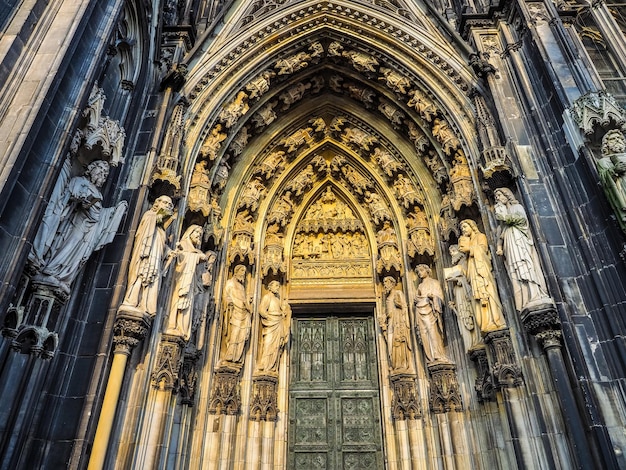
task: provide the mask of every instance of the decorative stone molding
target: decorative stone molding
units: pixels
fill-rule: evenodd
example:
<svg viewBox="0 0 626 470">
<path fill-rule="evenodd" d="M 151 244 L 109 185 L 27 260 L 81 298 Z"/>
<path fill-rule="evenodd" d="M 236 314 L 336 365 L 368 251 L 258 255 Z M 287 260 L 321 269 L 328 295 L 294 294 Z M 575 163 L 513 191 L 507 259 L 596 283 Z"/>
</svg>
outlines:
<svg viewBox="0 0 626 470">
<path fill-rule="evenodd" d="M 453 364 L 432 364 L 427 366 L 431 377 L 429 401 L 431 412 L 438 414 L 453 411 L 463 411 L 463 406 L 461 394 L 456 372 L 456 366 Z"/>
<path fill-rule="evenodd" d="M 161 341 L 155 367 L 151 375 L 151 383 L 153 387 L 162 390 L 174 390 L 178 384 L 179 372 L 181 364 L 181 354 L 184 342 L 180 336 L 163 335 Z"/>
<path fill-rule="evenodd" d="M 131 312 L 119 310 L 113 327 L 114 333 L 113 341 L 115 354 L 121 354 L 130 355 L 133 348 L 137 346 L 144 338 L 150 329 L 152 321 L 149 315 L 134 314 Z"/>
<path fill-rule="evenodd" d="M 241 402 L 239 386 L 239 378 L 240 370 L 226 367 L 221 367 L 215 372 L 213 389 L 212 390 L 208 409 L 209 413 L 214 414 L 235 415 L 239 414 L 241 406 Z"/>
<path fill-rule="evenodd" d="M 184 353 L 183 363 L 180 369 L 178 391 L 182 405 L 193 406 L 195 401 L 195 394 L 198 381 L 198 376 L 197 363 L 200 357 L 200 352 L 196 350 L 193 346 L 188 345 Z"/>
<path fill-rule="evenodd" d="M 470 359 L 475 363 L 477 370 L 477 377 L 474 386 L 479 402 L 494 401 L 496 397 L 496 388 L 494 385 L 492 376 L 490 372 L 486 348 L 483 346 L 475 348 L 469 351 Z"/>
<path fill-rule="evenodd" d="M 414 375 L 406 374 L 392 375 L 390 379 L 393 392 L 393 396 L 391 406 L 391 413 L 394 420 L 412 420 L 421 418 L 421 411 L 419 403 L 419 396 Z"/>
<path fill-rule="evenodd" d="M 517 363 L 508 328 L 502 329 L 490 332 L 484 334 L 484 342 L 489 346 L 494 362 L 492 369 L 492 373 L 495 386 L 499 388 L 506 387 L 516 387 L 522 385 L 523 379 L 521 368 Z"/>
<path fill-rule="evenodd" d="M 544 349 L 561 346 L 562 335 L 561 328 L 561 323 L 554 304 L 547 304 L 542 307 L 528 308 L 524 309 L 521 313 L 522 322 L 527 331 L 535 337 Z"/>
<path fill-rule="evenodd" d="M 277 377 L 273 376 L 264 375 L 262 376 L 257 376 L 253 378 L 253 388 L 250 406 L 250 420 L 255 421 L 276 421 L 278 416 L 278 403 L 277 405 L 278 391 L 277 389 L 278 381 Z"/>
<path fill-rule="evenodd" d="M 583 133 L 587 136 L 592 136 L 598 127 L 605 129 L 623 127 L 626 123 L 626 111 L 620 106 L 612 95 L 603 90 L 599 90 L 586 93 L 576 100 L 572 105 L 570 109 L 573 118 L 580 128 Z"/>
</svg>

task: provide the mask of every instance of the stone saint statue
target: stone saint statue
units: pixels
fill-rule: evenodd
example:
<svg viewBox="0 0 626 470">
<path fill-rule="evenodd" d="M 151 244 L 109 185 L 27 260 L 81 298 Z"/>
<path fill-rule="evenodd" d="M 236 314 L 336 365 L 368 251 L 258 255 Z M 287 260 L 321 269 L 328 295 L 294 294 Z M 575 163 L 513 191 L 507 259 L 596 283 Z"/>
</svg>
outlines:
<svg viewBox="0 0 626 470">
<path fill-rule="evenodd" d="M 224 291 L 224 323 L 226 330 L 226 334 L 224 339 L 225 345 L 225 351 L 222 358 L 222 363 L 242 363 L 244 354 L 245 345 L 250 335 L 251 319 L 251 306 L 245 290 L 244 283 L 246 275 L 246 267 L 243 265 L 238 265 L 234 267 L 233 275 L 226 283 Z"/>
<path fill-rule="evenodd" d="M 622 225 L 626 224 L 626 139 L 621 130 L 611 130 L 606 133 L 602 139 L 601 156 L 596 162 L 599 177 L 608 198 Z"/>
<path fill-rule="evenodd" d="M 479 231 L 475 222 L 469 218 L 461 222 L 460 226 L 462 234 L 459 238 L 458 245 L 460 251 L 467 254 L 467 278 L 471 286 L 475 319 L 480 330 L 483 334 L 505 328 L 506 324 L 502 312 L 502 307 L 497 293 L 495 281 L 492 272 L 491 260 L 486 235 Z"/>
<path fill-rule="evenodd" d="M 408 310 L 403 292 L 395 288 L 396 284 L 395 278 L 388 276 L 383 279 L 383 286 L 386 297 L 385 304 L 385 316 L 378 319 L 386 339 L 389 354 L 392 373 L 412 373 L 411 348 L 410 335 L 411 330 L 409 321 Z"/>
<path fill-rule="evenodd" d="M 459 251 L 458 245 L 454 244 L 449 247 L 449 252 L 451 256 L 454 266 L 449 268 L 444 268 L 444 276 L 447 281 L 451 282 L 454 300 L 449 303 L 450 309 L 455 313 L 466 351 L 471 350 L 481 342 L 480 334 L 474 320 L 473 295 L 472 291 L 466 276 L 467 270 L 467 255 Z"/>
<path fill-rule="evenodd" d="M 114 207 L 106 208 L 102 206 L 102 196 L 100 189 L 109 175 L 109 165 L 105 161 L 97 160 L 90 163 L 82 176 L 69 178 L 70 168 L 68 160 L 56 185 L 29 257 L 31 267 L 38 273 L 43 281 L 54 284 L 66 293 L 70 292 L 71 285 L 78 274 L 93 252 L 98 250 L 112 241 L 127 207 L 127 203 L 123 201 Z"/>
<path fill-rule="evenodd" d="M 173 253 L 175 259 L 175 266 L 172 281 L 172 290 L 169 311 L 168 323 L 165 333 L 171 335 L 180 336 L 187 342 L 191 335 L 193 318 L 195 310 L 194 306 L 195 296 L 203 291 L 202 280 L 202 274 L 197 267 L 208 258 L 199 248 L 202 242 L 203 228 L 197 225 L 191 225 L 185 232 Z"/>
<path fill-rule="evenodd" d="M 119 309 L 136 313 L 146 313 L 151 316 L 155 315 L 160 282 L 163 272 L 163 263 L 170 251 L 166 244 L 166 236 L 164 224 L 173 214 L 173 204 L 171 198 L 165 195 L 157 198 L 150 209 L 144 213 L 137 229 L 129 267 L 126 296 Z"/>
<path fill-rule="evenodd" d="M 280 299 L 280 283 L 274 279 L 268 285 L 269 292 L 263 296 L 259 308 L 259 314 L 261 321 L 261 339 L 257 364 L 257 373 L 277 373 L 279 359 L 283 348 L 288 342 L 290 331 L 291 309 L 288 303 Z"/>
<path fill-rule="evenodd" d="M 417 289 L 417 294 L 415 298 L 416 316 L 416 324 L 426 358 L 428 364 L 437 363 L 445 363 L 449 364 L 453 362 L 447 358 L 443 341 L 443 308 L 444 304 L 443 293 L 440 283 L 431 277 L 431 268 L 424 264 L 419 264 L 416 269 L 420 282 Z"/>
<path fill-rule="evenodd" d="M 525 308 L 553 303 L 548 295 L 544 276 L 530 230 L 527 216 L 523 207 L 515 198 L 511 190 L 507 188 L 499 188 L 494 191 L 496 201 L 495 208 L 495 215 L 500 224 L 498 228 L 498 244 L 496 253 L 505 258 L 505 265 L 513 287 L 516 310 L 520 312 Z"/>
</svg>

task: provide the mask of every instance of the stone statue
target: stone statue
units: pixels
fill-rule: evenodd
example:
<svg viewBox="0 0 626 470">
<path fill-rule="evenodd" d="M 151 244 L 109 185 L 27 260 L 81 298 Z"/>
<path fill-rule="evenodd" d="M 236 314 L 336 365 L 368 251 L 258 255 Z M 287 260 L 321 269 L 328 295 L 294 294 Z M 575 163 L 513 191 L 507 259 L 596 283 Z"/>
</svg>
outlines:
<svg viewBox="0 0 626 470">
<path fill-rule="evenodd" d="M 495 281 L 492 272 L 491 260 L 488 248 L 487 238 L 478 228 L 475 222 L 470 219 L 464 219 L 460 225 L 462 234 L 459 238 L 458 245 L 460 251 L 467 254 L 467 278 L 471 286 L 475 319 L 478 326 L 483 334 L 505 328 L 506 324 L 502 312 L 502 307 L 497 293 Z"/>
<path fill-rule="evenodd" d="M 123 200 L 114 207 L 106 208 L 102 206 L 102 196 L 100 189 L 109 175 L 109 164 L 101 160 L 92 161 L 87 167 L 83 175 L 70 178 L 70 164 L 68 160 L 64 166 L 49 203 L 29 257 L 31 267 L 45 282 L 53 284 L 64 292 L 69 294 L 71 285 L 82 268 L 93 252 L 98 250 L 112 241 L 127 207 L 127 203 Z"/>
<path fill-rule="evenodd" d="M 545 280 L 530 230 L 528 218 L 523 207 L 515 198 L 511 190 L 507 188 L 499 188 L 494 191 L 496 201 L 495 208 L 496 219 L 501 222 L 498 228 L 498 235 L 497 254 L 505 256 L 505 265 L 513 287 L 516 310 L 520 312 L 526 308 L 552 303 L 547 291 Z"/>
<path fill-rule="evenodd" d="M 420 282 L 417 289 L 417 294 L 415 298 L 416 316 L 416 324 L 426 358 L 428 364 L 439 363 L 444 363 L 449 364 L 453 362 L 447 358 L 443 342 L 443 308 L 444 304 L 443 293 L 440 283 L 436 280 L 430 277 L 431 269 L 428 265 L 420 264 L 416 269 Z"/>
<path fill-rule="evenodd" d="M 244 351 L 245 345 L 250 335 L 251 321 L 251 303 L 247 296 L 244 284 L 246 273 L 246 267 L 243 265 L 238 265 L 234 267 L 233 275 L 226 283 L 224 290 L 224 324 L 226 329 L 226 333 L 224 339 L 225 347 L 222 359 L 222 363 L 232 363 L 239 364 L 243 362 Z"/>
<path fill-rule="evenodd" d="M 444 268 L 444 275 L 446 280 L 451 282 L 454 300 L 449 303 L 450 307 L 456 315 L 459 328 L 465 347 L 466 352 L 477 346 L 481 341 L 474 317 L 472 291 L 466 276 L 467 270 L 467 258 L 466 254 L 459 251 L 458 245 L 454 244 L 449 247 L 449 252 L 451 256 L 454 266 L 449 268 Z"/>
<path fill-rule="evenodd" d="M 596 162 L 599 177 L 608 198 L 622 225 L 626 224 L 626 139 L 621 130 L 610 130 L 603 136 L 601 149 L 602 155 Z"/>
<path fill-rule="evenodd" d="M 278 368 L 278 364 L 281 353 L 289 338 L 290 331 L 291 309 L 288 303 L 280 299 L 280 283 L 274 279 L 268 285 L 269 292 L 264 295 L 259 306 L 259 314 L 261 322 L 261 339 L 257 364 L 256 371 L 262 373 L 276 373 Z"/>
<path fill-rule="evenodd" d="M 409 321 L 408 310 L 402 290 L 395 289 L 396 285 L 396 280 L 391 276 L 386 276 L 383 281 L 383 286 L 386 297 L 385 302 L 385 315 L 379 318 L 380 325 L 386 339 L 390 360 L 392 373 L 411 373 L 413 370 L 411 358 L 410 325 Z"/>
<path fill-rule="evenodd" d="M 191 335 L 195 309 L 194 302 L 196 295 L 203 290 L 201 273 L 198 272 L 198 266 L 208 258 L 200 249 L 203 233 L 202 227 L 192 224 L 185 232 L 176 248 L 172 253 L 175 257 L 175 266 L 172 281 L 172 292 L 170 301 L 168 322 L 165 334 L 180 336 L 187 342 Z"/>
<path fill-rule="evenodd" d="M 126 295 L 120 309 L 137 313 L 146 313 L 153 317 L 156 313 L 156 305 L 163 269 L 163 263 L 170 250 L 166 243 L 165 222 L 173 215 L 173 204 L 170 197 L 163 195 L 156 199 L 151 208 L 144 213 L 136 232 L 133 249 L 129 266 Z"/>
</svg>

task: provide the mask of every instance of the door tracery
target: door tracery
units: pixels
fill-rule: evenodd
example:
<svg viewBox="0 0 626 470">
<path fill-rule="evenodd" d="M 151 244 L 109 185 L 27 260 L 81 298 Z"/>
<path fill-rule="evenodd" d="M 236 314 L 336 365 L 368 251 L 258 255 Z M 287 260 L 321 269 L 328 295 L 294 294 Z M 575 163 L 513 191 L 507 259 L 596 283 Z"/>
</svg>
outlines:
<svg viewBox="0 0 626 470">
<path fill-rule="evenodd" d="M 305 469 L 371 469 L 382 468 L 382 437 L 380 419 L 380 405 L 374 335 L 373 317 L 350 317 L 330 316 L 321 317 L 295 318 L 293 324 L 294 338 L 291 355 L 292 371 L 289 390 L 289 467 Z"/>
</svg>

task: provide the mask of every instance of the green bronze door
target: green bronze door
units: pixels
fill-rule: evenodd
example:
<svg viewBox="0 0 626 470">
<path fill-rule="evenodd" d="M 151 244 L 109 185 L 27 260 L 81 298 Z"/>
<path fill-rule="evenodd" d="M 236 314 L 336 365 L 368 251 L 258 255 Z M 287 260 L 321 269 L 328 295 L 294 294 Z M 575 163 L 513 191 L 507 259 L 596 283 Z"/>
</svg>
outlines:
<svg viewBox="0 0 626 470">
<path fill-rule="evenodd" d="M 289 468 L 301 470 L 324 469 L 366 470 L 383 468 L 379 391 L 373 319 L 369 317 L 345 317 L 332 316 L 320 318 L 295 318 L 291 357 L 291 374 L 289 390 Z"/>
</svg>

